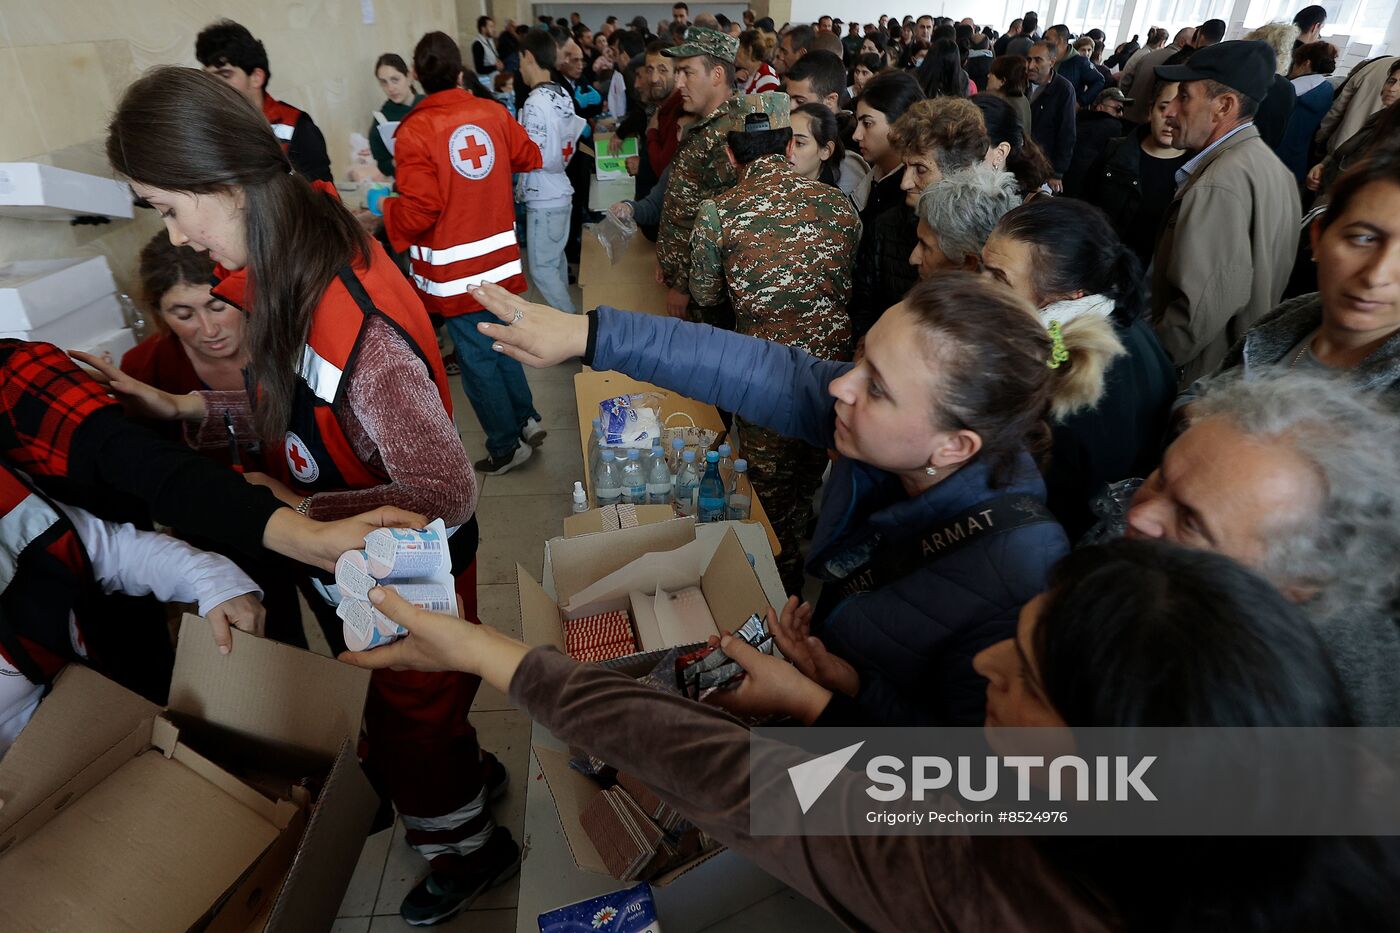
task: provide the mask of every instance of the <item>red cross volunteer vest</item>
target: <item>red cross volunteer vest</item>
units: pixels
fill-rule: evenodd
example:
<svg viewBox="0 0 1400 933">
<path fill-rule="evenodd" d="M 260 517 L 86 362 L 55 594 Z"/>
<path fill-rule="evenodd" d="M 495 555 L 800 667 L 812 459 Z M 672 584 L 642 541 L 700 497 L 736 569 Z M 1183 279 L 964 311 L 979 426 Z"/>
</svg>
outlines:
<svg viewBox="0 0 1400 933">
<path fill-rule="evenodd" d="M 17 472 L 0 463 L 0 594 L 0 654 L 32 683 L 47 684 L 68 661 L 75 659 L 69 620 L 92 589 L 93 577 L 89 558 L 75 530 L 64 514 Z"/>
<path fill-rule="evenodd" d="M 296 126 L 302 115 L 302 110 L 281 102 L 264 93 L 262 103 L 262 110 L 269 123 L 274 134 L 286 152 L 289 148 Z"/>
</svg>

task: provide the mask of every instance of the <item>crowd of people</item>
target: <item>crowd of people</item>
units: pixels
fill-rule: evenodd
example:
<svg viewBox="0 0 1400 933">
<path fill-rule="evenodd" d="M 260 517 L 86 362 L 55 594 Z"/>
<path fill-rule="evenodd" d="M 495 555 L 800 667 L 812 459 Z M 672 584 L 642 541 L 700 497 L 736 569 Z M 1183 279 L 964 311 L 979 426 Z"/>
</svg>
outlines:
<svg viewBox="0 0 1400 933">
<path fill-rule="evenodd" d="M 268 54 L 245 26 L 221 20 L 194 40 L 200 68 L 156 67 L 127 88 L 106 131 L 110 167 L 165 227 L 139 254 L 138 279 L 157 332 L 114 364 L 42 344 L 0 340 L 4 588 L 0 595 L 0 755 L 13 743 L 65 663 L 87 663 L 159 701 L 171 651 L 158 604 L 114 595 L 195 602 L 225 652 L 234 628 L 305 647 L 300 598 L 346 662 L 372 668 L 362 762 L 430 868 L 400 907 L 410 925 L 441 923 L 518 869 L 522 849 L 490 811 L 509 776 L 477 740 L 468 715 L 480 682 L 491 682 L 561 738 L 644 780 L 681 814 L 858 929 L 1373 931 L 1400 928 L 1393 902 L 1400 852 L 1388 839 L 1098 840 L 1076 847 L 1031 838 L 765 837 L 750 834 L 744 717 L 787 717 L 812 726 L 1398 726 L 1400 709 L 1400 56 L 1379 56 L 1340 74 L 1321 6 L 1230 40 L 1220 19 L 1119 44 L 1026 14 L 1004 30 L 930 15 L 790 23 L 698 13 L 677 2 L 668 22 L 478 21 L 468 57 L 446 32 L 424 34 L 408 58 L 386 51 L 367 74 L 384 92 L 366 155 L 392 193 L 363 208 L 339 200 L 324 139 L 310 115 L 271 96 Z M 715 405 L 727 413 L 781 547 L 778 570 L 790 600 L 769 616 L 781 657 L 720 639 L 747 674 L 739 687 L 696 704 L 476 625 L 477 478 L 522 468 L 547 438 L 523 370 L 577 358 Z M 462 620 L 423 612 L 380 588 L 370 598 L 411 634 L 386 648 L 345 654 L 329 569 L 372 528 L 446 523 Z M 608 211 L 654 240 L 666 315 L 576 306 L 573 295 L 597 148 L 631 139 L 636 194 Z M 451 415 L 454 374 L 485 431 L 486 457 L 471 463 Z"/>
</svg>

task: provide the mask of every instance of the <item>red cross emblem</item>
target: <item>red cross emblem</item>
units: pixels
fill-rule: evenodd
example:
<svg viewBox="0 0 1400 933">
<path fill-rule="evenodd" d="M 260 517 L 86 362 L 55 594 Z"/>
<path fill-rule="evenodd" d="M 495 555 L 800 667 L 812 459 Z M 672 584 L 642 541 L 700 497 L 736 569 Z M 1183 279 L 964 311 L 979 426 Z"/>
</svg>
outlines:
<svg viewBox="0 0 1400 933">
<path fill-rule="evenodd" d="M 293 432 L 287 432 L 285 439 L 285 456 L 288 467 L 294 477 L 303 484 L 309 484 L 315 482 L 320 476 L 319 467 L 307 446 L 298 435 Z"/>
<path fill-rule="evenodd" d="M 566 164 L 570 161 L 574 151 L 574 146 L 572 141 L 568 141 L 563 148 L 563 158 Z"/>
<path fill-rule="evenodd" d="M 494 143 L 490 135 L 482 128 L 473 124 L 465 124 L 455 130 L 449 142 L 449 154 L 453 167 L 458 173 L 471 180 L 482 180 L 489 175 L 494 165 Z"/>
</svg>

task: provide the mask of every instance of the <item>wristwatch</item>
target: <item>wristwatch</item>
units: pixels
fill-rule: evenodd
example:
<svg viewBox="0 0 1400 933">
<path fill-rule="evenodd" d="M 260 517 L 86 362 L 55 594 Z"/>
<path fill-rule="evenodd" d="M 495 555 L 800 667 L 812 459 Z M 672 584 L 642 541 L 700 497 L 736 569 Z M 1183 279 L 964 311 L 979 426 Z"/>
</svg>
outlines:
<svg viewBox="0 0 1400 933">
<path fill-rule="evenodd" d="M 295 511 L 300 514 L 306 515 L 308 512 L 312 497 L 313 496 L 307 496 L 295 507 Z"/>
</svg>

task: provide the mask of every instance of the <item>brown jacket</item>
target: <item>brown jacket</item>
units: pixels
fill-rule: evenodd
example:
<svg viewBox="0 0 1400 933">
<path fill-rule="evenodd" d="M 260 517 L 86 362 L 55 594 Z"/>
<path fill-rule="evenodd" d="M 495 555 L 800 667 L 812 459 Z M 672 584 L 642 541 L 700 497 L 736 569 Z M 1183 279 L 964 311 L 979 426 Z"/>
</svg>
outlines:
<svg viewBox="0 0 1400 933">
<path fill-rule="evenodd" d="M 1278 304 L 1296 258 L 1301 212 L 1295 178 L 1250 125 L 1216 147 L 1178 190 L 1166 216 L 1153 259 L 1152 308 L 1154 326 L 1162 346 L 1178 368 L 1179 384 L 1183 387 L 1218 368 L 1230 348 L 1261 318 Z"/>
<path fill-rule="evenodd" d="M 1360 130 L 1367 117 L 1381 109 L 1380 92 L 1398 56 L 1386 56 L 1364 62 L 1355 67 L 1338 90 L 1331 107 L 1319 125 L 1315 139 L 1325 142 L 1326 153 L 1330 154 Z"/>
<path fill-rule="evenodd" d="M 1026 838 L 961 836 L 750 836 L 749 795 L 750 732 L 722 711 L 649 688 L 624 675 L 589 664 L 579 664 L 551 648 L 535 648 L 521 662 L 510 684 L 510 700 L 562 740 L 638 777 L 691 821 L 834 915 L 852 930 L 945 933 L 1104 933 L 1119 928 L 1093 903 L 1056 872 Z M 753 753 L 776 763 L 767 773 L 806 761 L 812 756 L 779 742 L 754 743 Z M 824 794 L 864 794 L 863 785 L 852 775 L 837 780 Z"/>
</svg>

